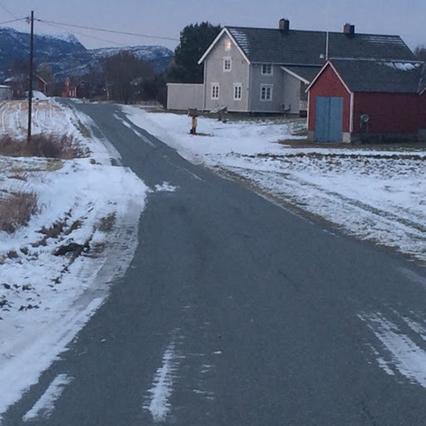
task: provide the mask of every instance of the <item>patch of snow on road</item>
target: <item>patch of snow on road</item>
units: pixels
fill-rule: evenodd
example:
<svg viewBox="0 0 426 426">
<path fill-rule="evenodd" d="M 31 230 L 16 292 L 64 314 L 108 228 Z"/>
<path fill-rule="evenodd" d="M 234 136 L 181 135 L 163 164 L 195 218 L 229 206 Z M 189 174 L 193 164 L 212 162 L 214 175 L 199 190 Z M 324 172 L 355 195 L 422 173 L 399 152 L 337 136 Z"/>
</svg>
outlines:
<svg viewBox="0 0 426 426">
<path fill-rule="evenodd" d="M 175 149 L 187 159 L 196 163 L 202 163 L 234 178 L 249 183 L 263 194 L 270 194 L 316 216 L 320 216 L 351 235 L 387 246 L 422 261 L 426 261 L 426 149 L 421 146 L 408 149 L 392 146 L 375 149 L 368 147 L 344 147 L 340 148 L 288 146 L 277 142 L 295 138 L 290 135 L 294 121 L 283 122 L 279 120 L 241 120 L 222 123 L 210 118 L 199 117 L 198 130 L 203 134 L 195 136 L 189 135 L 189 120 L 187 116 L 168 113 L 150 113 L 136 107 L 123 107 L 123 111 L 134 124 L 146 130 Z"/>
<path fill-rule="evenodd" d="M 71 383 L 73 379 L 65 374 L 60 374 L 54 379 L 45 392 L 32 408 L 23 416 L 23 421 L 26 422 L 34 420 L 41 418 L 45 419 L 49 418 L 53 411 L 54 410 L 56 401 L 60 398 L 64 390 L 65 386 Z"/>
<path fill-rule="evenodd" d="M 404 334 L 396 324 L 388 320 L 379 314 L 362 314 L 358 317 L 368 325 L 382 346 L 375 349 L 375 353 L 379 365 L 388 375 L 394 375 L 396 371 L 406 377 L 410 382 L 419 384 L 426 389 L 426 347 L 421 347 L 411 339 L 408 335 Z M 377 355 L 382 352 L 382 356 Z M 421 327 L 417 324 L 416 328 Z"/>
<path fill-rule="evenodd" d="M 176 345 L 174 339 L 169 345 L 163 355 L 162 360 L 162 366 L 157 371 L 155 375 L 152 388 L 148 392 L 150 395 L 148 402 L 144 404 L 144 409 L 149 410 L 155 423 L 164 422 L 169 414 L 171 409 L 170 400 L 173 390 L 173 384 L 178 364 L 176 352 Z"/>
<path fill-rule="evenodd" d="M 177 187 L 172 185 L 171 184 L 167 182 L 163 182 L 160 186 L 160 184 L 157 184 L 155 187 L 155 191 L 158 192 L 175 192 L 177 189 Z"/>
<path fill-rule="evenodd" d="M 132 131 L 145 143 L 152 147 L 155 147 L 155 145 L 146 137 L 140 132 L 130 125 L 128 121 L 121 117 L 117 114 L 114 114 L 114 116 L 117 120 L 121 122 L 122 126 L 123 125 Z"/>
</svg>

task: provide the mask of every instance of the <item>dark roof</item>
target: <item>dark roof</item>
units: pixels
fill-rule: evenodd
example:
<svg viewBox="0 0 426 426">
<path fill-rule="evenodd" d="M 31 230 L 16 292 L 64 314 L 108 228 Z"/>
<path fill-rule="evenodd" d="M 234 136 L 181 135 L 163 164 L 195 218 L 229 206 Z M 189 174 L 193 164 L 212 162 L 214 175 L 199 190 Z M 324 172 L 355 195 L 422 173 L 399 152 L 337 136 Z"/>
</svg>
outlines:
<svg viewBox="0 0 426 426">
<path fill-rule="evenodd" d="M 250 61 L 254 63 L 265 63 L 307 65 L 323 65 L 326 48 L 327 33 L 320 31 L 312 31 L 290 30 L 286 32 L 278 29 L 268 29 L 241 27 L 226 27 Z M 357 34 L 350 36 L 343 33 L 329 32 L 329 57 L 350 58 L 366 58 L 404 60 L 415 60 L 414 55 L 399 35 L 381 35 Z"/>
<path fill-rule="evenodd" d="M 317 74 L 320 72 L 321 68 L 320 66 L 285 66 L 286 69 L 302 78 L 303 79 L 309 82 L 309 83 L 313 81 Z"/>
<path fill-rule="evenodd" d="M 331 60 L 331 62 L 345 83 L 352 92 L 373 92 L 396 93 L 418 93 L 419 89 L 419 84 L 423 70 L 423 63 L 419 62 L 395 62 L 368 60 Z"/>
</svg>

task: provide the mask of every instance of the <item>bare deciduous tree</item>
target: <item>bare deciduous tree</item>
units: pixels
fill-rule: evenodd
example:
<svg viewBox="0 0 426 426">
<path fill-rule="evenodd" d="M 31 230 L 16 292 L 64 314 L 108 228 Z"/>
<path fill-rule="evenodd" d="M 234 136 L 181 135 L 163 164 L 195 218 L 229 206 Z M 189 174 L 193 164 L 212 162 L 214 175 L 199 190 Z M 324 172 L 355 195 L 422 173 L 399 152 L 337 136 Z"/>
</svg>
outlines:
<svg viewBox="0 0 426 426">
<path fill-rule="evenodd" d="M 133 100 L 141 97 L 141 91 L 145 82 L 154 79 L 154 72 L 151 65 L 138 58 L 129 52 L 123 51 L 105 60 L 104 69 L 107 90 L 109 99 L 120 101 L 126 104 Z"/>
</svg>

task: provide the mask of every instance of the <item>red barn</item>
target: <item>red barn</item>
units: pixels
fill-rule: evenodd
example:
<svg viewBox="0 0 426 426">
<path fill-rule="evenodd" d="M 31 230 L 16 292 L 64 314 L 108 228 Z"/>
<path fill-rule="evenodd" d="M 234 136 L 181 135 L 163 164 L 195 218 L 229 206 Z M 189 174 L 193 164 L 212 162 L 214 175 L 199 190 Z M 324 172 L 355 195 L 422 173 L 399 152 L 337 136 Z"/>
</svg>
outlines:
<svg viewBox="0 0 426 426">
<path fill-rule="evenodd" d="M 422 62 L 408 61 L 383 61 L 364 59 L 332 59 L 327 62 L 308 88 L 309 98 L 308 127 L 310 140 L 321 142 L 345 142 L 401 140 L 415 140 L 419 138 L 426 138 L 426 64 Z"/>
</svg>

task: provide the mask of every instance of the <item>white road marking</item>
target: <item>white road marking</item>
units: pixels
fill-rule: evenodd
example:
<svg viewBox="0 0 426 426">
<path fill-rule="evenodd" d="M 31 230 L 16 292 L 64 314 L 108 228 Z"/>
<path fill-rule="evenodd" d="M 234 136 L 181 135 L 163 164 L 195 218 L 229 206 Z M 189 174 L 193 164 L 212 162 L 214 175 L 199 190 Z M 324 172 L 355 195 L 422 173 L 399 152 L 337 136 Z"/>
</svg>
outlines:
<svg viewBox="0 0 426 426">
<path fill-rule="evenodd" d="M 165 421 L 171 409 L 170 398 L 173 391 L 173 383 L 176 376 L 176 372 L 178 365 L 178 358 L 176 354 L 176 345 L 174 339 L 169 345 L 163 355 L 162 360 L 162 365 L 156 372 L 152 387 L 148 392 L 150 396 L 143 408 L 151 413 L 153 420 L 157 423 Z"/>
<path fill-rule="evenodd" d="M 54 379 L 45 392 L 30 410 L 23 416 L 22 420 L 25 422 L 31 421 L 40 418 L 46 419 L 52 414 L 55 407 L 55 403 L 61 396 L 64 390 L 65 386 L 71 383 L 73 379 L 65 374 L 60 374 Z"/>
</svg>

